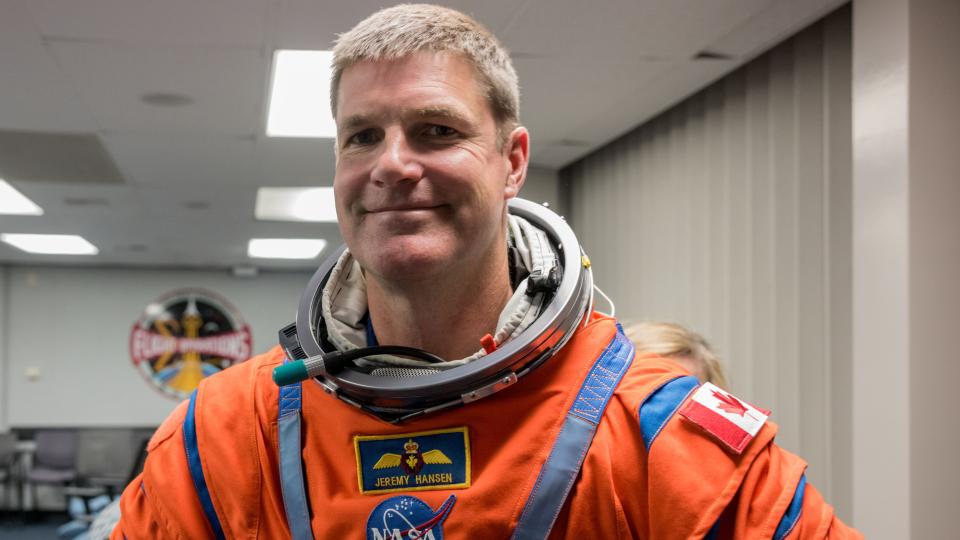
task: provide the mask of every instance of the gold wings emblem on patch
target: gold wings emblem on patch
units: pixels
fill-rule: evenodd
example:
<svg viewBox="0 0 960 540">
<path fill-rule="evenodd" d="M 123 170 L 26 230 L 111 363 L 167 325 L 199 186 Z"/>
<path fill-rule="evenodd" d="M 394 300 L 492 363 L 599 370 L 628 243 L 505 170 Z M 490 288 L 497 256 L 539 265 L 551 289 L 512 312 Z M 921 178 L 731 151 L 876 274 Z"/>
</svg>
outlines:
<svg viewBox="0 0 960 540">
<path fill-rule="evenodd" d="M 452 462 L 441 450 L 435 449 L 423 453 L 423 461 L 427 464 L 452 464 Z"/>
<path fill-rule="evenodd" d="M 373 466 L 374 470 L 386 469 L 400 466 L 402 457 L 400 454 L 390 453 L 384 453 Z M 448 457 L 439 449 L 435 449 L 422 453 L 423 462 L 427 464 L 452 464 L 452 460 Z"/>
<path fill-rule="evenodd" d="M 401 460 L 401 455 L 392 453 L 385 453 L 377 462 L 373 467 L 374 470 L 396 467 L 400 466 Z"/>
</svg>

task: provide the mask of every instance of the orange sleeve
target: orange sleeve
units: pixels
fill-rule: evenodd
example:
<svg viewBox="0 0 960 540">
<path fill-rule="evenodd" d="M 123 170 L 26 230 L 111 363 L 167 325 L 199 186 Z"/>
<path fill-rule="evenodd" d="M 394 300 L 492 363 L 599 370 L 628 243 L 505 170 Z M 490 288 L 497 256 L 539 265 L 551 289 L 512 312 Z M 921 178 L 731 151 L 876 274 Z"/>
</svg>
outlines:
<svg viewBox="0 0 960 540">
<path fill-rule="evenodd" d="M 815 487 L 806 481 L 804 474 L 806 463 L 795 455 L 777 446 L 770 440 L 751 462 L 746 470 L 736 495 L 724 513 L 719 527 L 720 537 L 745 538 L 761 537 L 788 540 L 833 538 L 837 539 L 862 538 L 859 533 L 843 524 L 834 514 L 833 509 L 823 498 Z"/>
<path fill-rule="evenodd" d="M 111 536 L 112 539 L 196 539 L 211 538 L 212 534 L 201 507 L 189 471 L 184 447 L 182 426 L 187 409 L 185 401 L 168 417 L 156 432 L 148 445 L 148 455 L 144 465 L 144 471 L 125 488 L 120 501 L 121 517 Z"/>
<path fill-rule="evenodd" d="M 826 503 L 814 486 L 808 484 L 806 490 L 803 502 L 803 509 L 798 523 L 785 540 L 804 539 L 808 538 L 838 540 L 855 539 L 862 539 L 863 535 L 845 524 L 834 515 L 832 507 Z"/>
<path fill-rule="evenodd" d="M 121 502 L 121 518 L 111 534 L 111 540 L 121 540 L 137 538 L 154 538 L 173 537 L 161 529 L 157 520 L 153 517 L 151 509 L 142 487 L 142 474 L 129 484 L 122 495 Z"/>
</svg>

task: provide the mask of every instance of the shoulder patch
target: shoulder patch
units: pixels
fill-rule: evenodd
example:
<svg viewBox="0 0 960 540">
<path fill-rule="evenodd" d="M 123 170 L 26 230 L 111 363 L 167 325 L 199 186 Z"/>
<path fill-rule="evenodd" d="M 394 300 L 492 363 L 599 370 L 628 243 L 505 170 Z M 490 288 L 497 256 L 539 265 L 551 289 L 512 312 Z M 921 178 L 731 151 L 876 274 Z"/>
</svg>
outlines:
<svg viewBox="0 0 960 540">
<path fill-rule="evenodd" d="M 740 455 L 765 422 L 770 414 L 769 410 L 761 409 L 739 399 L 710 383 L 704 383 L 686 402 L 678 413 L 712 435 L 734 453 Z"/>
<path fill-rule="evenodd" d="M 667 382 L 648 396 L 641 405 L 639 409 L 639 419 L 642 437 L 648 452 L 654 440 L 666 424 L 675 413 L 693 389 L 697 387 L 698 381 L 694 376 L 681 376 Z"/>
</svg>

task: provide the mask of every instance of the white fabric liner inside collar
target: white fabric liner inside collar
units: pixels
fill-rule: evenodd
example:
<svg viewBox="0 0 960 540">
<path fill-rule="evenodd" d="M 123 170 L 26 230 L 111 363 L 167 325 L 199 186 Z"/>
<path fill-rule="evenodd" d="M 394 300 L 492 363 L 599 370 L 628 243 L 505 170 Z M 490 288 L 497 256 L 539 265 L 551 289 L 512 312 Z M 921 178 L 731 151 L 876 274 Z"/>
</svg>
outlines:
<svg viewBox="0 0 960 540">
<path fill-rule="evenodd" d="M 343 351 L 366 347 L 366 328 L 364 320 L 368 311 L 365 279 L 360 265 L 346 249 L 332 271 L 322 293 L 321 302 L 322 317 L 325 321 L 329 340 L 338 350 Z M 508 221 L 507 242 L 519 252 L 519 261 L 531 274 L 538 270 L 545 276 L 558 262 L 556 251 L 545 232 L 519 217 L 510 214 Z M 539 292 L 531 296 L 527 294 L 528 277 L 521 281 L 500 315 L 494 341 L 497 347 L 518 335 L 537 319 L 544 307 L 545 293 Z M 481 348 L 468 357 L 437 364 L 417 359 L 387 355 L 378 355 L 359 360 L 357 364 L 364 367 L 386 367 L 429 368 L 433 370 L 445 370 L 471 362 L 486 355 L 485 349 Z"/>
</svg>

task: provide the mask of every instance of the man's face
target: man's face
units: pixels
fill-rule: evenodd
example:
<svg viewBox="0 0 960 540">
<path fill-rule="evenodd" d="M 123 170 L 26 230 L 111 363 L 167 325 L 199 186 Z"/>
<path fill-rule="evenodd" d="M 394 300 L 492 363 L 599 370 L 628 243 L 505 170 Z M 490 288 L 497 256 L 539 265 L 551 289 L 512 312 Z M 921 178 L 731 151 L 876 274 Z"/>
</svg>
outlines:
<svg viewBox="0 0 960 540">
<path fill-rule="evenodd" d="M 334 189 L 341 234 L 353 254 L 367 271 L 390 281 L 419 281 L 444 272 L 473 267 L 495 249 L 501 249 L 506 200 L 516 195 L 525 175 L 528 137 L 522 128 L 515 131 L 501 148 L 497 140 L 497 128 L 492 112 L 479 86 L 473 66 L 460 55 L 423 52 L 399 60 L 356 63 L 343 72 L 339 88 L 337 162 Z"/>
</svg>

